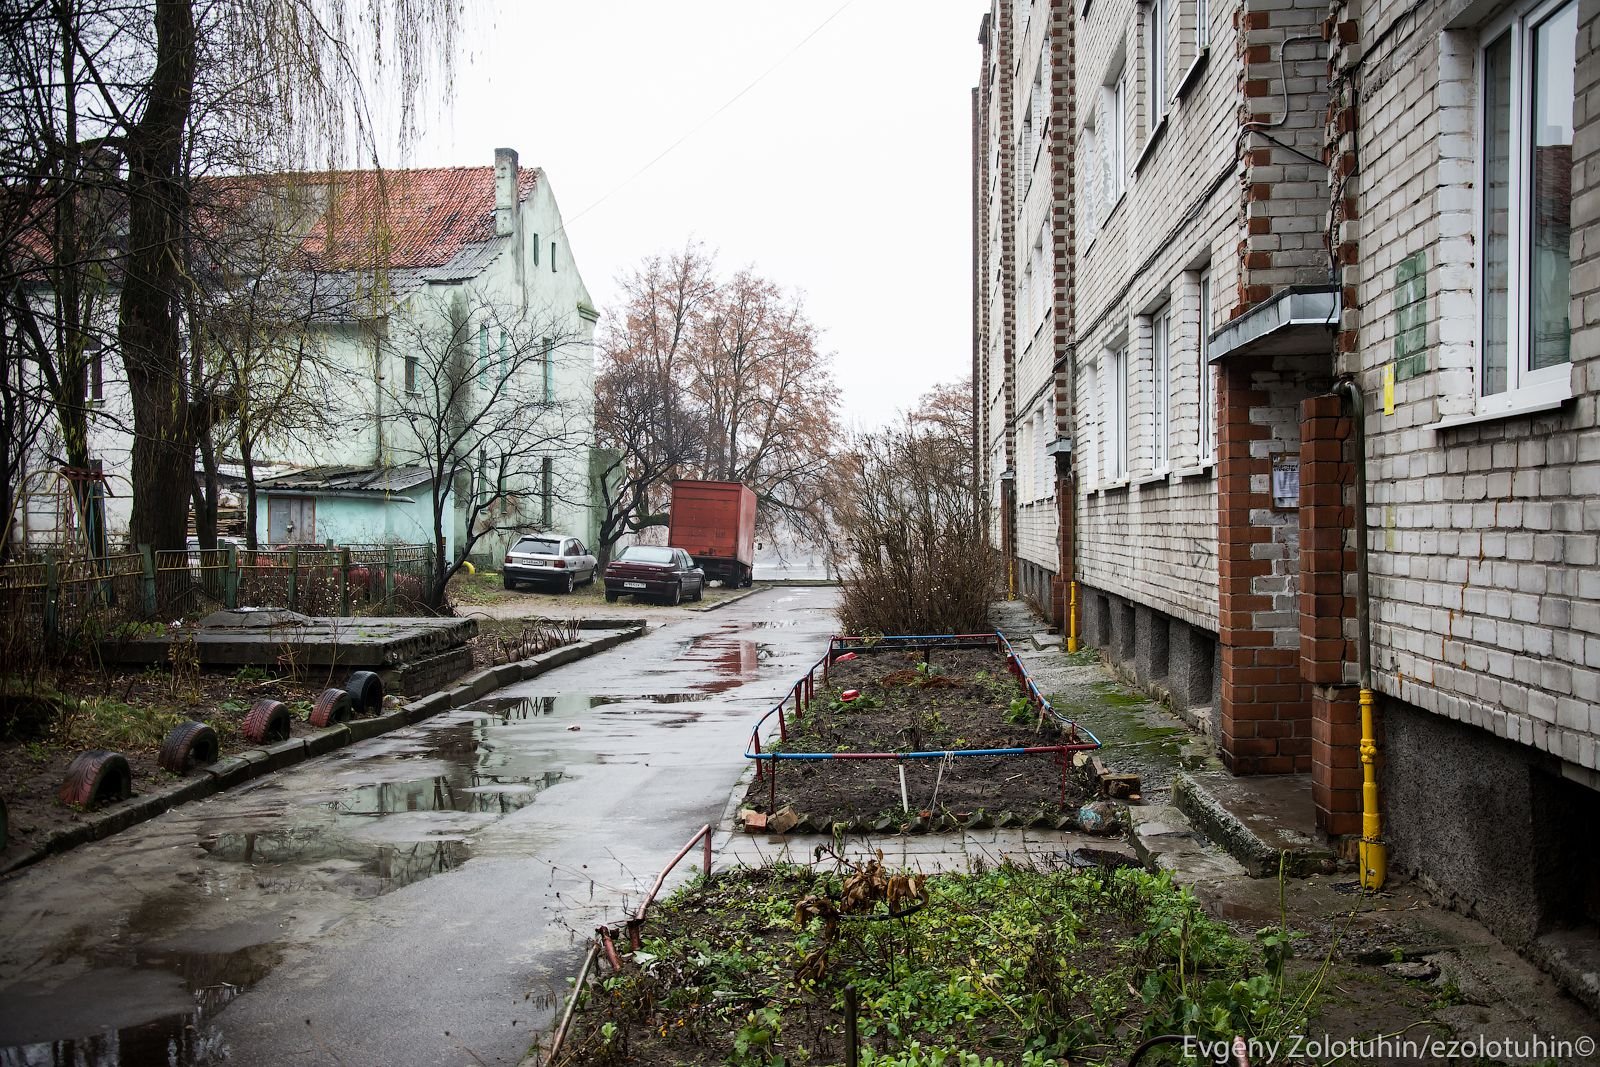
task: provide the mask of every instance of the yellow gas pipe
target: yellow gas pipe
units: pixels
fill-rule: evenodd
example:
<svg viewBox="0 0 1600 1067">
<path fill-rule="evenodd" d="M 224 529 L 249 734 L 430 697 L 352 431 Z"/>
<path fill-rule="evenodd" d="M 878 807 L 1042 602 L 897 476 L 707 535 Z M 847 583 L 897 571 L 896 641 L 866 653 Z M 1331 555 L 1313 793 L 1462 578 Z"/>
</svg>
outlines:
<svg viewBox="0 0 1600 1067">
<path fill-rule="evenodd" d="M 1079 650 L 1078 617 L 1078 586 L 1074 579 L 1069 584 L 1069 601 L 1067 650 L 1068 654 L 1075 653 Z"/>
<path fill-rule="evenodd" d="M 1362 688 L 1359 695 L 1361 726 L 1360 757 L 1363 769 L 1363 809 L 1362 836 L 1359 846 L 1360 881 L 1363 887 L 1376 890 L 1382 888 L 1386 877 L 1386 846 L 1381 839 L 1381 821 L 1375 761 L 1376 751 L 1373 722 L 1374 692 L 1368 688 Z"/>
<path fill-rule="evenodd" d="M 1368 581 L 1368 541 L 1363 402 L 1361 390 L 1352 378 L 1344 378 L 1334 388 L 1335 393 L 1343 393 L 1351 406 L 1355 459 L 1355 507 L 1357 586 L 1357 641 L 1361 735 L 1359 753 L 1363 771 L 1362 805 L 1362 834 L 1358 849 L 1360 883 L 1365 889 L 1380 890 L 1386 880 L 1387 850 L 1381 836 L 1381 807 L 1376 772 L 1377 749 L 1374 726 L 1375 694 L 1372 683 Z"/>
</svg>

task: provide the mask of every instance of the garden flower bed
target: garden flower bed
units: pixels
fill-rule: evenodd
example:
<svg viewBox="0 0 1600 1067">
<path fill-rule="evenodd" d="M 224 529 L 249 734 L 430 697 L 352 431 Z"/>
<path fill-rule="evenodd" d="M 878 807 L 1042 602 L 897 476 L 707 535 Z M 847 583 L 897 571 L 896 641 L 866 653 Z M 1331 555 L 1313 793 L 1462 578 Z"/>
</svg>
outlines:
<svg viewBox="0 0 1600 1067">
<path fill-rule="evenodd" d="M 648 914 L 639 951 L 620 958 L 620 968 L 590 988 L 552 1064 L 838 1064 L 846 1062 L 846 987 L 855 991 L 857 1046 L 864 1066 L 1121 1063 L 1144 1036 L 1185 1031 L 1202 1035 L 1265 1034 L 1291 1024 L 1303 1005 L 1283 992 L 1274 936 L 1262 937 L 1263 952 L 1204 915 L 1190 893 L 1139 869 L 1050 870 L 1006 865 L 965 875 L 911 876 L 885 870 L 878 855 L 822 872 L 796 865 L 746 869 L 695 881 Z M 1170 1049 L 1145 1062 L 1172 1062 Z"/>
<path fill-rule="evenodd" d="M 1096 795 L 1096 780 L 1074 753 L 1097 747 L 1091 736 L 1056 716 L 1024 677 L 1014 674 L 1009 651 L 996 635 L 973 638 L 891 639 L 869 646 L 835 643 L 825 679 L 818 677 L 809 699 L 785 714 L 779 737 L 768 739 L 743 803 L 758 814 L 790 807 L 800 818 L 800 830 L 827 831 L 841 822 L 859 830 L 892 831 L 990 825 L 1070 825 L 1082 802 Z"/>
</svg>

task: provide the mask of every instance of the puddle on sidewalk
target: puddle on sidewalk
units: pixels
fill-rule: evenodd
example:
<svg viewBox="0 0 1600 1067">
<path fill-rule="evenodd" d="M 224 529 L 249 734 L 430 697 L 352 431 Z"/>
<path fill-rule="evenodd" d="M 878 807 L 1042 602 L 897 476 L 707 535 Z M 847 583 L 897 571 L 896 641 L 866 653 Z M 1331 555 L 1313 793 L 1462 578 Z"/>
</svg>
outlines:
<svg viewBox="0 0 1600 1067">
<path fill-rule="evenodd" d="M 189 1010 L 164 1013 L 144 1020 L 71 1037 L 0 1047 L 0 1066 L 9 1067 L 193 1067 L 225 1061 L 230 1051 L 214 1018 L 231 1002 L 264 978 L 283 958 L 276 945 L 253 945 L 231 952 L 193 952 L 143 946 L 121 951 L 114 946 L 93 954 L 99 966 L 114 968 L 132 983 L 146 986 L 175 976 L 181 983 L 183 998 L 193 1000 Z M 76 982 L 25 998 L 40 1000 L 37 1006 L 13 1001 L 7 1008 L 40 1020 L 44 1027 L 53 1013 L 49 1001 L 64 998 L 104 996 L 104 989 L 75 989 Z"/>
</svg>

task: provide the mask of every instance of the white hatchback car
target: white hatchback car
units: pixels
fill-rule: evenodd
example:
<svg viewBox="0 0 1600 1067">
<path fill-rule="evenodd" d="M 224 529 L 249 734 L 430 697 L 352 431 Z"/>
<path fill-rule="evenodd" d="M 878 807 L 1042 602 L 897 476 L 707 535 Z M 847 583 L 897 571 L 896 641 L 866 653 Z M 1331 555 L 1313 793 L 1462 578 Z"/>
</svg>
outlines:
<svg viewBox="0 0 1600 1067">
<path fill-rule="evenodd" d="M 597 560 L 578 538 L 560 533 L 525 534 L 508 549 L 502 563 L 503 585 L 506 590 L 515 589 L 519 582 L 531 582 L 554 586 L 558 590 L 570 593 L 576 584 L 592 582 L 596 577 Z"/>
</svg>

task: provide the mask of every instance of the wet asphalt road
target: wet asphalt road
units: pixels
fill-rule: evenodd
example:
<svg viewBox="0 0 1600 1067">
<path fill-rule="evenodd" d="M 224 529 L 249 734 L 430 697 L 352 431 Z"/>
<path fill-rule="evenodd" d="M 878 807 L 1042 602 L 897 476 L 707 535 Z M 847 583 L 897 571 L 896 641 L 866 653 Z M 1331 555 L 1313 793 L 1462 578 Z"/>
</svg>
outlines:
<svg viewBox="0 0 1600 1067">
<path fill-rule="evenodd" d="M 481 702 L 266 778 L 40 864 L 0 885 L 0 1067 L 18 1064 L 309 1064 L 374 1065 L 515 1063 L 550 1019 L 595 925 L 629 911 L 660 868 L 701 824 L 718 820 L 744 764 L 741 754 L 750 726 L 825 650 L 835 593 L 827 588 L 776 588 L 707 615 L 670 623 L 606 653 L 496 692 Z"/>
</svg>

